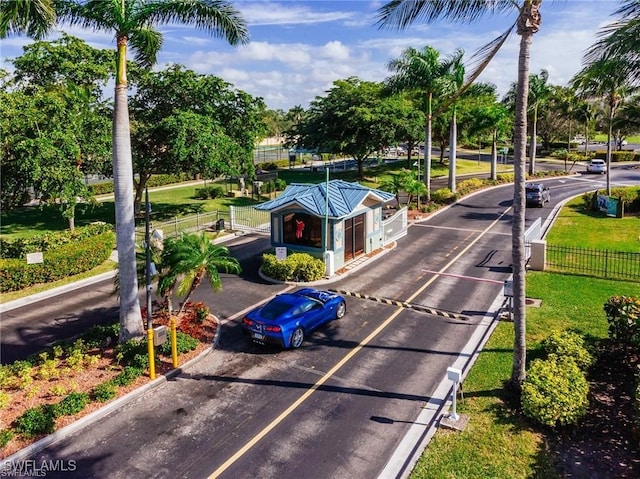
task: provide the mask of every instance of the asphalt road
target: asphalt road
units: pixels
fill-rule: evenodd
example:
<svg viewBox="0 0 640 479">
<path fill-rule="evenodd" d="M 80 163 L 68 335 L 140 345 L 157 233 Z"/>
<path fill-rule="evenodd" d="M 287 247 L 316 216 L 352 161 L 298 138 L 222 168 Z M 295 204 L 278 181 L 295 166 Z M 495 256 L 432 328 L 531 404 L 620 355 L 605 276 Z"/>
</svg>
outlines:
<svg viewBox="0 0 640 479">
<path fill-rule="evenodd" d="M 245 341 L 238 326 L 244 310 L 289 286 L 266 284 L 253 273 L 261 252 L 269 245 L 265 237 L 244 237 L 230 244 L 233 253 L 240 258 L 246 271 L 243 277 L 224 276 L 221 294 L 200 287 L 194 299 L 205 301 L 223 322 L 220 346 L 197 365 L 159 389 L 153 390 L 94 424 L 62 440 L 33 456 L 36 461 L 63 459 L 76 461 L 77 469 L 73 475 L 49 473 L 48 477 L 99 477 L 348 478 L 377 478 L 435 393 L 447 370 L 479 325 L 491 317 L 504 280 L 510 276 L 511 186 L 507 185 L 470 196 L 454 206 L 412 227 L 389 254 L 342 280 L 326 287 L 409 302 L 457 315 L 451 318 L 347 296 L 348 315 L 311 335 L 300 350 L 290 351 L 261 347 Z M 44 324 L 48 316 L 52 329 L 66 322 L 80 327 L 79 318 L 92 317 L 95 306 L 101 314 L 114 306 L 113 299 L 98 300 L 107 284 L 57 298 L 58 311 L 37 304 L 11 313 L 17 318 L 33 317 Z M 527 210 L 527 224 L 539 217 L 546 222 L 559 201 L 604 185 L 604 176 L 577 176 L 544 180 L 552 195 L 552 204 Z M 619 168 L 612 177 L 612 184 L 639 184 L 640 170 Z M 87 293 L 78 315 L 68 314 Z"/>
</svg>

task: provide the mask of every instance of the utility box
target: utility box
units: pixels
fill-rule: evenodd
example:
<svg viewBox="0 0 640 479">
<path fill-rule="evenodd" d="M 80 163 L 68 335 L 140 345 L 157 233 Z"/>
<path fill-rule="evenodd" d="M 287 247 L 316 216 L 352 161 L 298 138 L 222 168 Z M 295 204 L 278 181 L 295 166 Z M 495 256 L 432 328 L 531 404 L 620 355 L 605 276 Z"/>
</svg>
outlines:
<svg viewBox="0 0 640 479">
<path fill-rule="evenodd" d="M 326 276 L 331 277 L 335 274 L 335 262 L 334 251 L 328 251 L 330 250 L 324 252 L 325 268 Z"/>
<path fill-rule="evenodd" d="M 159 346 L 163 344 L 167 341 L 167 326 L 158 326 L 153 329 L 154 335 L 153 333 L 154 339 L 154 346 Z"/>
</svg>

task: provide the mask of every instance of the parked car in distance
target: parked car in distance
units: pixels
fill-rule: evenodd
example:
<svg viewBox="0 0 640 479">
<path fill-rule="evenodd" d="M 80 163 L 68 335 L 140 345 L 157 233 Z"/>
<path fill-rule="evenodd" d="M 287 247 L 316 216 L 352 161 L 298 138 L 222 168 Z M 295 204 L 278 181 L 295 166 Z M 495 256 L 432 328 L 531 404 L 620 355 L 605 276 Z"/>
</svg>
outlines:
<svg viewBox="0 0 640 479">
<path fill-rule="evenodd" d="M 589 173 L 594 173 L 605 174 L 607 171 L 607 166 L 605 160 L 599 159 L 594 159 L 590 161 L 590 162 L 587 166 L 586 171 Z"/>
<path fill-rule="evenodd" d="M 301 346 L 306 336 L 319 327 L 333 320 L 342 318 L 346 312 L 346 303 L 343 297 L 337 294 L 312 288 L 305 288 L 295 292 L 279 294 L 263 306 L 256 308 L 245 315 L 241 324 L 244 333 L 254 341 L 260 344 L 275 344 L 287 348 L 295 349 Z"/>
<path fill-rule="evenodd" d="M 525 185 L 526 201 L 526 205 L 535 205 L 543 208 L 545 202 L 550 201 L 550 189 L 542 184 L 536 183 L 528 183 Z"/>
</svg>

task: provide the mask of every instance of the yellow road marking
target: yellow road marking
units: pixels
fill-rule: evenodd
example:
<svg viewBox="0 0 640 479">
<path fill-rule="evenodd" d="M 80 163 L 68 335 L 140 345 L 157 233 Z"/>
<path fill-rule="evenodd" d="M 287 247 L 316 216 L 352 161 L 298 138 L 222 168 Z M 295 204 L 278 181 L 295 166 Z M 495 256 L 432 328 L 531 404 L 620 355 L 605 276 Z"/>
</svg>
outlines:
<svg viewBox="0 0 640 479">
<path fill-rule="evenodd" d="M 320 387 L 327 381 L 344 365 L 379 334 L 383 330 L 405 309 L 399 306 L 398 309 L 393 313 L 379 326 L 354 348 L 349 352 L 302 395 L 232 456 L 214 471 L 209 477 L 209 479 L 217 478 L 241 457 L 292 413 L 296 409 L 302 404 Z M 475 239 L 438 272 L 443 273 L 493 227 L 512 207 L 508 208 Z M 421 293 L 438 278 L 437 274 L 406 300 L 406 302 L 410 302 Z"/>
</svg>

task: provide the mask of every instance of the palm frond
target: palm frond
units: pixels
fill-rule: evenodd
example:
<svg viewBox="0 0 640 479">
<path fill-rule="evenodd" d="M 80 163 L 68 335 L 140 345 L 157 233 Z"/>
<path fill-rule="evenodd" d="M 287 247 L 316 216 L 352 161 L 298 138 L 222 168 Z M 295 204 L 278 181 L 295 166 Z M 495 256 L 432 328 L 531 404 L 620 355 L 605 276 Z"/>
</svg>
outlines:
<svg viewBox="0 0 640 479">
<path fill-rule="evenodd" d="M 431 23 L 437 20 L 445 20 L 460 23 L 471 23 L 477 21 L 486 15 L 501 14 L 512 11 L 518 11 L 518 4 L 512 0 L 476 0 L 472 1 L 452 0 L 392 0 L 378 10 L 375 25 L 379 28 L 386 28 L 402 30 L 416 22 Z"/>
<path fill-rule="evenodd" d="M 153 0 L 145 3 L 140 12 L 140 17 L 153 24 L 160 23 L 170 23 L 175 22 L 193 26 L 206 32 L 216 38 L 225 38 L 231 45 L 246 44 L 249 40 L 248 26 L 241 15 L 233 6 L 231 2 L 220 0 L 175 0 L 171 1 L 161 0 Z"/>
<path fill-rule="evenodd" d="M 15 35 L 26 34 L 30 37 L 39 40 L 45 37 L 52 29 L 55 25 L 56 21 L 56 14 L 54 0 L 4 0 L 0 2 L 0 38 L 4 38 Z"/>
<path fill-rule="evenodd" d="M 151 28 L 142 28 L 134 31 L 129 38 L 129 44 L 134 52 L 134 60 L 143 68 L 148 68 L 154 65 L 157 61 L 157 55 L 162 46 L 163 40 L 162 36 L 158 31 Z"/>
</svg>

